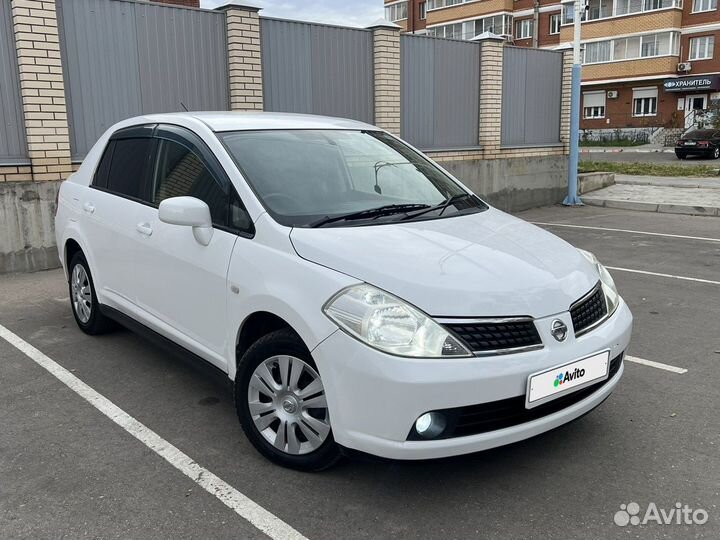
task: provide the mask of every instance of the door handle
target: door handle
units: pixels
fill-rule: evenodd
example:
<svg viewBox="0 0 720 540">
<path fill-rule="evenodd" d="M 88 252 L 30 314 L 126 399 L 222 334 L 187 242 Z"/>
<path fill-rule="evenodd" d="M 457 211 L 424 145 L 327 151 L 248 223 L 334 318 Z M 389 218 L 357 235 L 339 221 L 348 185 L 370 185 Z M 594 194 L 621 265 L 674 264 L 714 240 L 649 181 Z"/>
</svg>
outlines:
<svg viewBox="0 0 720 540">
<path fill-rule="evenodd" d="M 83 205 L 83 210 L 88 213 L 90 214 L 94 213 L 95 209 L 95 207 L 92 203 L 88 202 L 85 202 Z"/>
<path fill-rule="evenodd" d="M 151 236 L 153 232 L 151 225 L 149 223 L 145 222 L 146 223 L 138 223 L 136 226 L 136 230 L 140 233 L 147 236 Z"/>
</svg>

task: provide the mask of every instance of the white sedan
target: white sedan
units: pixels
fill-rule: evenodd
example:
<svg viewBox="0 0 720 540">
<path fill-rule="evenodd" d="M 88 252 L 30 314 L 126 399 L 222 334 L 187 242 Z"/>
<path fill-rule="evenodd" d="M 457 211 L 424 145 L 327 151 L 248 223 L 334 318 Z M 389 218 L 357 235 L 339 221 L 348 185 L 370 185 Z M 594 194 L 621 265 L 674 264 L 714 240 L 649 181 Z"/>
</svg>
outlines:
<svg viewBox="0 0 720 540">
<path fill-rule="evenodd" d="M 238 416 L 249 441 L 265 456 L 283 466 L 317 471 L 333 464 L 348 449 L 395 459 L 426 459 L 473 452 L 529 438 L 582 416 L 605 400 L 620 381 L 633 318 L 606 269 L 591 255 L 536 227 L 490 207 L 439 166 L 391 134 L 370 125 L 343 119 L 268 113 L 185 113 L 142 116 L 113 125 L 97 142 L 77 172 L 61 185 L 56 220 L 57 245 L 68 279 L 73 313 L 80 328 L 89 335 L 106 331 L 117 322 L 174 345 L 225 372 L 234 383 Z"/>
</svg>

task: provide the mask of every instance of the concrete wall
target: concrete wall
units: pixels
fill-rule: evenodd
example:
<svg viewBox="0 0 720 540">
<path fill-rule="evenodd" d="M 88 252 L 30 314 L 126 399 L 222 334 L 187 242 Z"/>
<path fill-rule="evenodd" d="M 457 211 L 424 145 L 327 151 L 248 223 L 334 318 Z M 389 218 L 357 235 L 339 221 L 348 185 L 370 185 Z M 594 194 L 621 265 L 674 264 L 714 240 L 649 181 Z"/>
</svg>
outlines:
<svg viewBox="0 0 720 540">
<path fill-rule="evenodd" d="M 503 211 L 514 212 L 561 202 L 567 193 L 568 160 L 566 155 L 556 155 L 530 158 L 509 158 L 489 160 L 469 159 L 440 163 L 443 167 L 460 180 L 469 188 L 492 205 Z"/>
<path fill-rule="evenodd" d="M 60 267 L 54 234 L 55 198 L 60 183 L 56 181 L 43 181 L 41 182 L 10 182 L 0 183 L 0 257 L 0 272 L 27 272 Z"/>
</svg>

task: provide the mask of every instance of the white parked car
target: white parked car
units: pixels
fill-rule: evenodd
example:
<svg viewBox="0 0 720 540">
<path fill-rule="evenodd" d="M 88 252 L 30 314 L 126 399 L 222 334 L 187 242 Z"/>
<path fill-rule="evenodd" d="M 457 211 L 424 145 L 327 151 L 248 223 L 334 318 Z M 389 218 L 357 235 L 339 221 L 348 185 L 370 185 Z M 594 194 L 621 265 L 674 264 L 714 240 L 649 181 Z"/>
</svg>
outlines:
<svg viewBox="0 0 720 540">
<path fill-rule="evenodd" d="M 490 207 L 432 161 L 395 137 L 371 125 L 343 119 L 268 113 L 186 113 L 141 116 L 114 125 L 94 146 L 77 172 L 61 185 L 56 220 L 57 246 L 68 279 L 73 312 L 80 329 L 91 335 L 107 330 L 113 320 L 172 342 L 223 371 L 234 381 L 236 406 L 242 427 L 253 445 L 269 459 L 289 467 L 315 471 L 332 465 L 346 449 L 397 459 L 425 459 L 469 453 L 525 439 L 574 420 L 601 404 L 619 383 L 633 319 L 606 269 L 589 253 L 578 250 L 548 232 Z"/>
</svg>

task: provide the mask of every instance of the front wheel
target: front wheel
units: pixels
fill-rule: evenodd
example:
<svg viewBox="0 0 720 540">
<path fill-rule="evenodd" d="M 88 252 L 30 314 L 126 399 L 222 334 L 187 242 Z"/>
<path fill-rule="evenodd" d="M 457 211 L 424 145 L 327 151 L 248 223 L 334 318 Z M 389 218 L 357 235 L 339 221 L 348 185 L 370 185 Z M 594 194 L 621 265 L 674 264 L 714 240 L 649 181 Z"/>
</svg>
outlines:
<svg viewBox="0 0 720 540">
<path fill-rule="evenodd" d="M 286 467 L 306 471 L 319 471 L 333 466 L 341 457 L 340 449 L 332 435 L 324 386 L 310 353 L 296 334 L 287 328 L 270 333 L 261 338 L 249 348 L 240 361 L 235 381 L 235 397 L 237 413 L 242 427 L 249 440 L 262 455 L 274 462 Z"/>
</svg>

